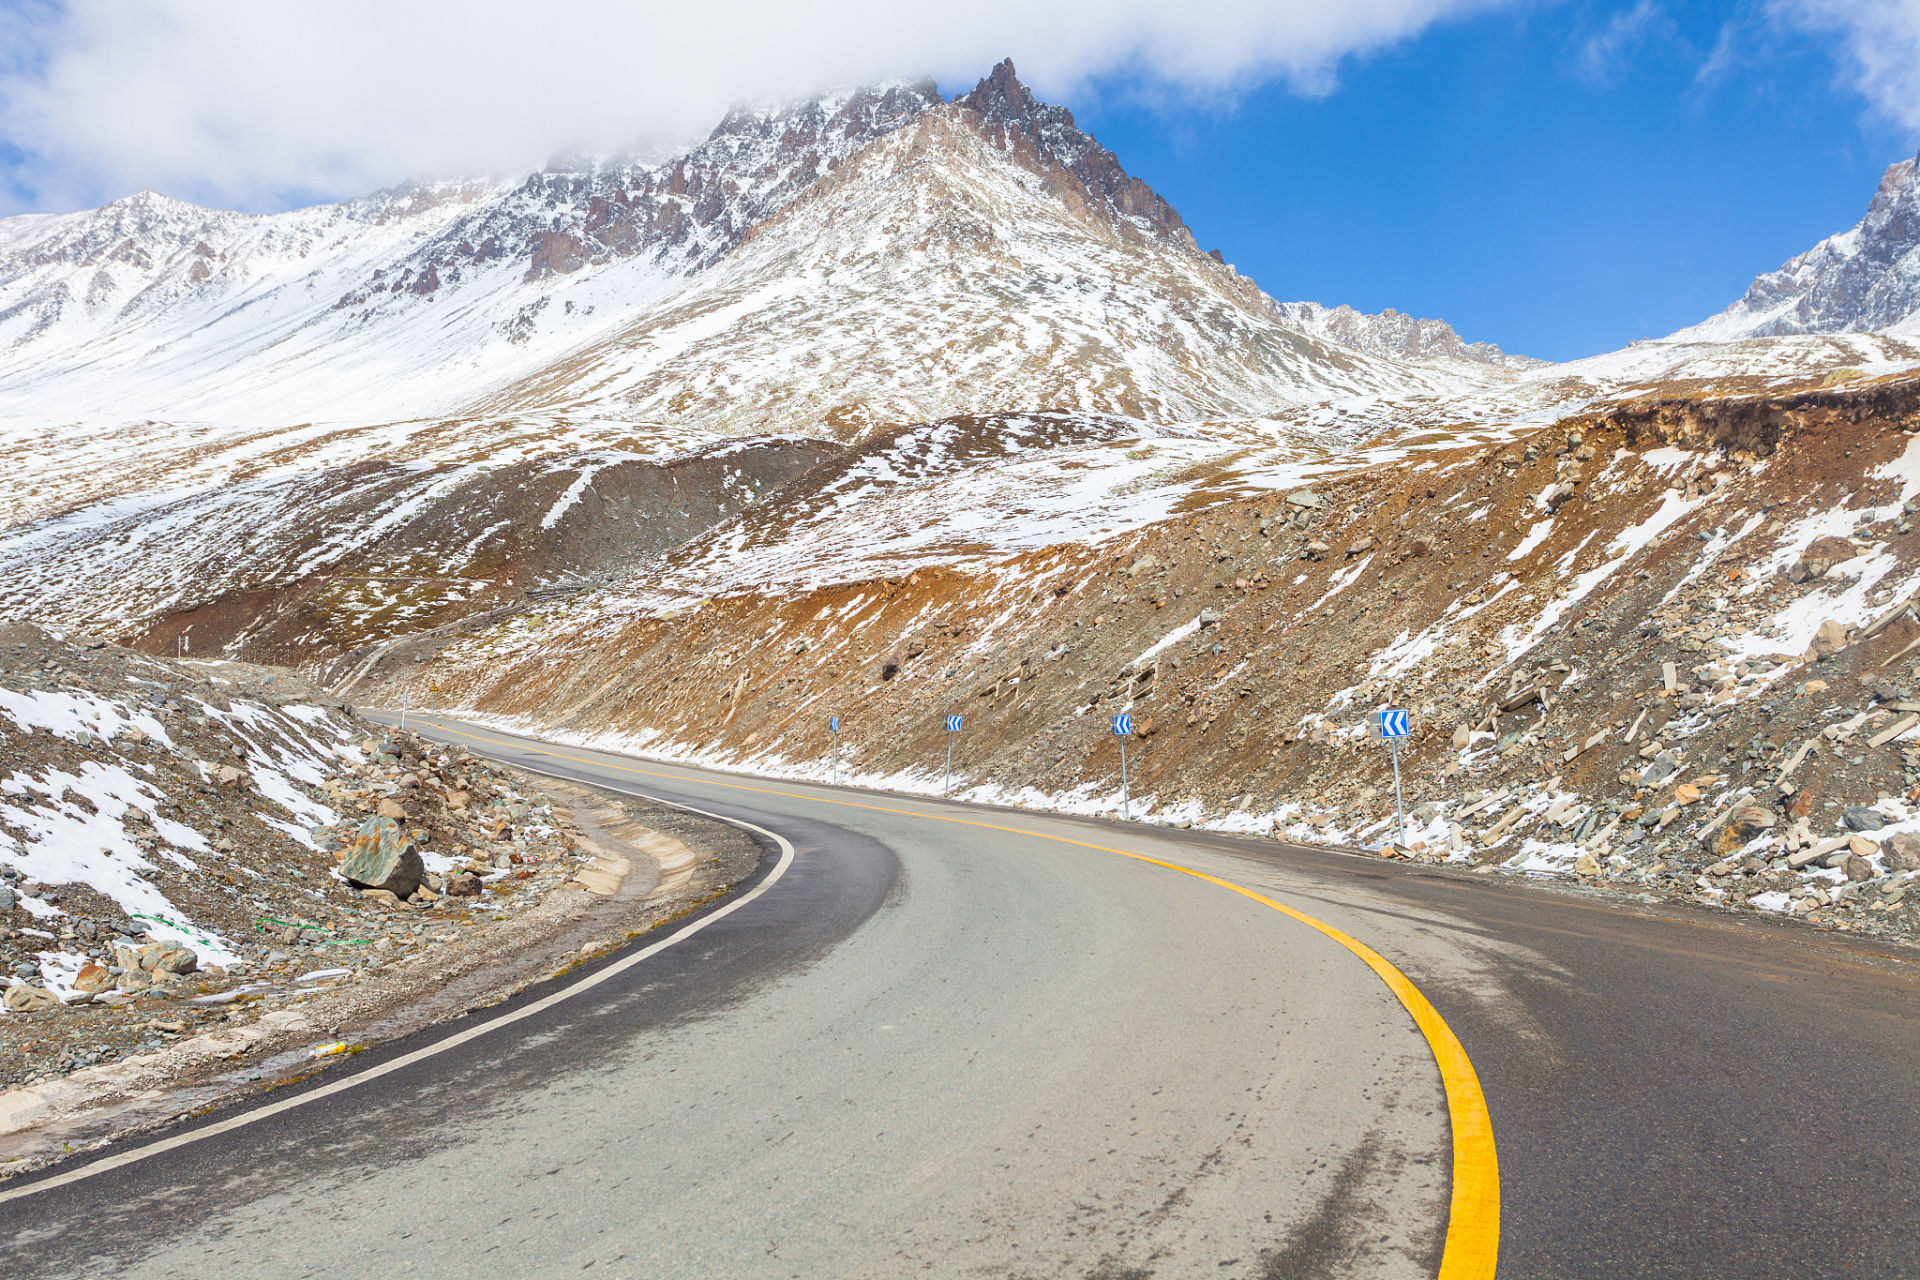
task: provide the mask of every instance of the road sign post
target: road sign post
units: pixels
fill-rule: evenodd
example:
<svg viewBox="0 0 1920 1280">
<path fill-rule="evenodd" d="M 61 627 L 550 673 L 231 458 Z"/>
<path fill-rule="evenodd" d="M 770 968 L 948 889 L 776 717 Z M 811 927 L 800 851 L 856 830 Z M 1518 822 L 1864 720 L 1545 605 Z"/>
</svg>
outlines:
<svg viewBox="0 0 1920 1280">
<path fill-rule="evenodd" d="M 404 733 L 406 725 L 406 718 L 407 712 L 410 706 L 410 694 L 402 694 L 402 709 L 399 723 L 399 727 Z"/>
<path fill-rule="evenodd" d="M 1123 821 L 1130 820 L 1130 797 L 1128 784 L 1126 750 L 1128 736 L 1132 734 L 1131 716 L 1123 713 L 1113 716 L 1113 733 L 1120 738 L 1122 773 L 1123 809 Z"/>
<path fill-rule="evenodd" d="M 833 785 L 838 785 L 838 732 L 840 725 L 840 718 L 836 715 L 830 718 L 830 729 L 832 736 L 832 777 Z"/>
<path fill-rule="evenodd" d="M 947 733 L 947 755 L 945 776 L 943 782 L 943 797 L 950 796 L 951 765 L 953 737 L 962 729 L 962 715 L 947 715 L 944 720 Z"/>
<path fill-rule="evenodd" d="M 1396 818 L 1397 824 L 1395 844 L 1404 844 L 1406 839 L 1404 809 L 1398 755 L 1400 741 L 1410 735 L 1409 714 L 1405 709 L 1377 708 L 1371 714 L 1369 722 L 1370 738 L 1388 740 L 1392 750 L 1396 806 Z"/>
</svg>

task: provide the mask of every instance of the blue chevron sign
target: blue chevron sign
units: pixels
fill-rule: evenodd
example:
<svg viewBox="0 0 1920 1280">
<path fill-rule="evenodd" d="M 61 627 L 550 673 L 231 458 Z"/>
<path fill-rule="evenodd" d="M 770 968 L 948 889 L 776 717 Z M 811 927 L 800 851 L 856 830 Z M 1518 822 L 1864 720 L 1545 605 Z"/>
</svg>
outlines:
<svg viewBox="0 0 1920 1280">
<path fill-rule="evenodd" d="M 958 715 L 949 715 L 945 717 L 945 723 L 946 731 L 950 732 L 959 732 L 962 727 L 962 716 Z"/>
<path fill-rule="evenodd" d="M 1130 735 L 1132 731 L 1132 723 L 1130 714 L 1120 714 L 1113 717 L 1113 734 L 1118 735 Z"/>
<path fill-rule="evenodd" d="M 840 719 L 837 715 L 830 717 L 830 731 L 837 733 L 840 726 Z"/>
<path fill-rule="evenodd" d="M 1383 739 L 1396 739 L 1410 736 L 1409 721 L 1409 712 L 1404 709 L 1383 709 L 1375 709 L 1372 715 L 1374 736 Z"/>
</svg>

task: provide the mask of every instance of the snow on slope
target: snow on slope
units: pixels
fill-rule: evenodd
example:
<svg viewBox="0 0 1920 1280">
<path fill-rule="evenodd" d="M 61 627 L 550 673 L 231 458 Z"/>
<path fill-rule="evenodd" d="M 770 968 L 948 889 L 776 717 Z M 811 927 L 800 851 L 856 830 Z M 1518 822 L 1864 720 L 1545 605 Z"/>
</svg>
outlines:
<svg viewBox="0 0 1920 1280">
<path fill-rule="evenodd" d="M 265 217 L 210 211 L 147 192 L 80 214 L 0 220 L 0 347 L 8 351 L 0 414 L 52 420 L 157 416 L 284 424 L 310 419 L 389 420 L 441 409 L 504 374 L 534 369 L 596 332 L 623 322 L 738 243 L 747 230 L 861 146 L 939 102 L 931 84 L 889 84 L 779 107 L 735 111 L 698 148 L 655 164 L 623 159 L 537 174 L 516 185 L 498 181 L 416 184 L 360 199 Z"/>
<path fill-rule="evenodd" d="M 853 434 L 876 425 L 1018 409 L 1078 410 L 1171 422 L 1214 416 L 1247 416 L 1332 395 L 1453 392 L 1495 375 L 1483 365 L 1404 365 L 1305 337 L 1279 323 L 1265 298 L 1229 269 L 1194 250 L 1186 234 L 1163 235 L 1061 196 L 1062 173 L 983 133 L 969 111 L 934 111 L 863 150 L 646 319 L 548 369 L 468 405 L 472 413 L 563 412 L 700 425 L 729 433 L 780 428 Z"/>
<path fill-rule="evenodd" d="M 1920 156 L 1889 166 L 1862 222 L 1827 239 L 1774 271 L 1758 277 L 1744 296 L 1720 314 L 1672 336 L 1677 339 L 1721 341 L 1769 335 L 1858 332 L 1892 329 L 1920 338 Z"/>
</svg>

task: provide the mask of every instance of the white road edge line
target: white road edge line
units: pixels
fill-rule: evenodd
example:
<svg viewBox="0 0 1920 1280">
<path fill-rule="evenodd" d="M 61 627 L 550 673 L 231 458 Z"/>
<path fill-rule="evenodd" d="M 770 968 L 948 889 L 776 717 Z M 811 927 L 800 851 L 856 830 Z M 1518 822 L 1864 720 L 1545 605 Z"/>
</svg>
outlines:
<svg viewBox="0 0 1920 1280">
<path fill-rule="evenodd" d="M 779 881 L 796 856 L 793 844 L 778 833 L 748 822 L 669 801 L 655 801 L 754 831 L 777 841 L 782 857 L 767 878 L 747 893 L 666 938 L 525 1007 L 372 1068 L 366 1069 L 298 1096 L 186 1133 L 87 1164 L 70 1172 L 0 1192 L 0 1203 L 5 1203 L 119 1168 L 258 1121 L 333 1095 L 444 1052 L 515 1023 L 595 987 L 751 903 Z M 650 799 L 642 793 L 600 783 L 590 784 Z"/>
</svg>

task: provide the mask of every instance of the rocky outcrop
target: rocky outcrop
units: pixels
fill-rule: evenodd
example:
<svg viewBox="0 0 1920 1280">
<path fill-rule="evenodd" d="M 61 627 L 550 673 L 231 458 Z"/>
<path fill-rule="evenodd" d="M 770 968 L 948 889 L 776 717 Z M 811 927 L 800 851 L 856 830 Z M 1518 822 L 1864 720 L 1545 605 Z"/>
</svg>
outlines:
<svg viewBox="0 0 1920 1280">
<path fill-rule="evenodd" d="M 1421 319 L 1388 308 L 1377 314 L 1365 314 L 1343 304 L 1332 309 L 1314 302 L 1274 303 L 1275 310 L 1285 324 L 1325 340 L 1369 354 L 1398 360 L 1425 361 L 1440 359 L 1464 359 L 1503 367 L 1526 368 L 1547 363 L 1530 357 L 1506 354 L 1495 343 L 1465 343 L 1445 320 Z"/>
<path fill-rule="evenodd" d="M 996 134 L 1003 145 L 1017 149 L 1022 142 L 1031 147 L 1030 166 L 1044 171 L 1054 168 L 1056 180 L 1070 174 L 1077 194 L 1089 198 L 1115 216 L 1151 230 L 1155 235 L 1192 241 L 1178 213 L 1143 181 L 1127 174 L 1115 155 L 1077 127 L 1072 112 L 1066 107 L 1041 102 L 1017 77 L 1012 59 L 1005 59 L 956 103 L 978 115 L 984 128 Z"/>
<path fill-rule="evenodd" d="M 1920 313 L 1920 158 L 1900 161 L 1887 169 L 1862 221 L 1850 230 L 1831 237 L 1773 271 L 1759 276 L 1743 297 L 1718 316 L 1673 336 L 1716 340 L 1777 335 L 1876 331 L 1899 325 Z"/>
</svg>

